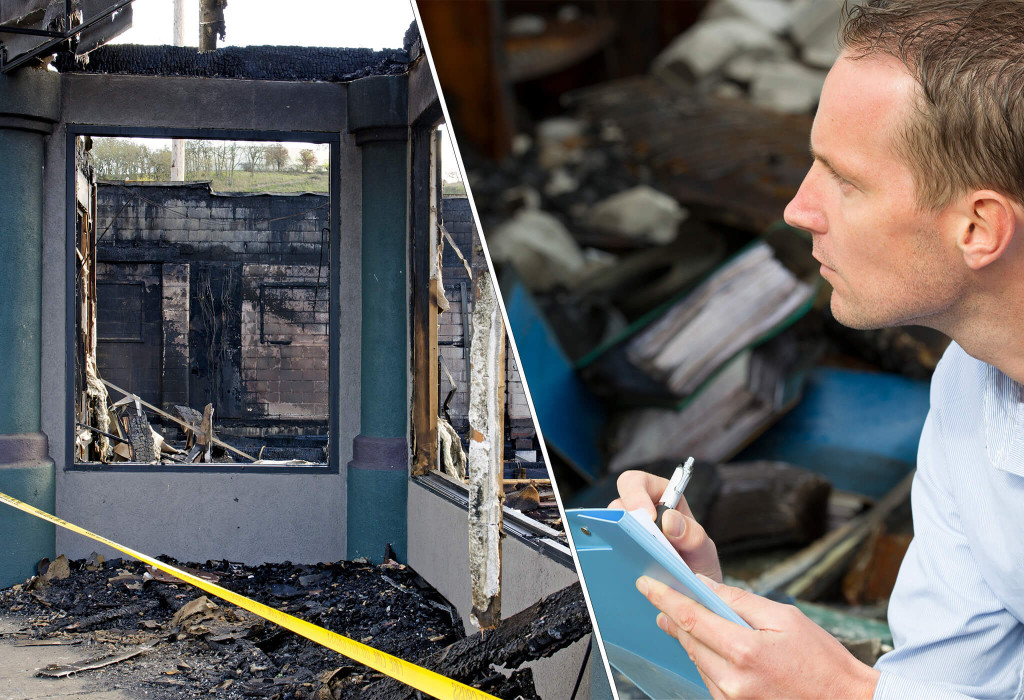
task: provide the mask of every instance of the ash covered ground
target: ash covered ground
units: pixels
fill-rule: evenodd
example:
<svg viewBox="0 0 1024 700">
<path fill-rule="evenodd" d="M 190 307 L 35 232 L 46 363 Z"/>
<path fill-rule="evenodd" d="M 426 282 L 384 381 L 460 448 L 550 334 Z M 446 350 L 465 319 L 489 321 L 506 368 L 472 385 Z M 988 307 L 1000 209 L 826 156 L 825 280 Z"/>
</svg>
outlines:
<svg viewBox="0 0 1024 700">
<path fill-rule="evenodd" d="M 135 561 L 90 559 L 68 562 L 59 557 L 42 575 L 0 592 L 0 613 L 22 630 L 5 636 L 17 644 L 81 644 L 96 648 L 91 660 L 108 661 L 142 649 L 138 655 L 97 669 L 76 671 L 79 677 L 88 672 L 107 688 L 123 690 L 156 699 L 200 697 L 237 698 L 363 698 L 369 684 L 382 678 L 381 674 L 212 596 L 203 600 L 203 592 L 186 584 L 161 581 L 166 575 Z M 378 566 L 359 561 L 309 565 L 273 564 L 251 567 L 231 562 L 219 561 L 185 565 L 229 589 L 413 663 L 465 637 L 463 624 L 454 608 L 413 570 L 390 560 Z M 502 697 L 536 697 L 528 672 L 515 674 L 511 681 L 495 671 L 485 678 L 459 679 Z M 70 669 L 42 669 L 56 677 Z"/>
</svg>

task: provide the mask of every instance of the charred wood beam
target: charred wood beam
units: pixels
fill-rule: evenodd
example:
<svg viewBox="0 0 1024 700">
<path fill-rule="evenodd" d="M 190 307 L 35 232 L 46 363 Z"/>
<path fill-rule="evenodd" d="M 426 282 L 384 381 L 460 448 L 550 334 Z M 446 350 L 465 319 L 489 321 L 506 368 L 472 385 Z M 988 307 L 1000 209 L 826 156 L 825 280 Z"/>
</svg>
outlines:
<svg viewBox="0 0 1024 700">
<path fill-rule="evenodd" d="M 541 600 L 504 621 L 498 629 L 482 631 L 458 641 L 418 662 L 422 666 L 459 681 L 468 683 L 491 672 L 491 667 L 516 668 L 529 661 L 548 657 L 576 642 L 591 632 L 591 625 L 586 605 L 579 584 L 574 584 Z M 416 691 L 392 679 L 385 679 L 368 686 L 359 697 L 363 700 L 404 700 Z"/>
<path fill-rule="evenodd" d="M 147 644 L 138 646 L 127 651 L 107 655 L 82 663 L 65 665 L 51 664 L 35 673 L 39 677 L 64 678 L 87 671 L 100 669 L 126 661 L 152 650 L 155 646 Z"/>
<path fill-rule="evenodd" d="M 212 455 L 211 453 L 214 440 L 213 419 L 214 409 L 212 403 L 209 403 L 205 406 L 200 430 L 202 431 L 197 440 L 197 445 L 201 447 L 204 461 L 208 462 L 212 461 Z"/>
<path fill-rule="evenodd" d="M 59 53 L 55 63 L 59 71 L 69 73 L 118 74 L 231 78 L 240 79 L 313 81 L 347 81 L 371 75 L 392 75 L 405 73 L 408 69 L 409 57 L 407 51 L 400 49 L 375 50 L 362 48 L 261 46 L 257 47 L 243 47 L 227 46 L 209 53 L 198 53 L 196 47 L 149 46 L 126 44 L 108 44 L 90 53 L 88 65 L 79 65 L 69 53 Z"/>
<path fill-rule="evenodd" d="M 138 603 L 115 608 L 82 618 L 72 618 L 40 630 L 40 634 L 45 634 L 61 630 L 79 632 L 87 630 L 100 625 L 105 625 L 115 620 L 127 617 L 135 617 L 146 613 L 162 604 L 157 600 L 146 600 Z"/>
<path fill-rule="evenodd" d="M 154 441 L 152 428 L 144 414 L 140 411 L 136 413 L 129 413 L 125 418 L 125 428 L 130 446 L 133 461 L 150 463 L 159 461 L 159 454 Z"/>
<path fill-rule="evenodd" d="M 913 471 L 868 511 L 852 519 L 761 575 L 752 585 L 754 592 L 761 594 L 777 591 L 795 597 L 810 599 L 842 575 L 862 544 L 880 523 L 884 523 L 887 518 L 910 497 L 914 473 Z"/>
<path fill-rule="evenodd" d="M 827 528 L 830 482 L 818 474 L 780 462 L 751 461 L 716 466 L 717 493 L 702 522 L 720 551 L 762 548 L 784 544 L 806 545 L 823 536 Z"/>
<path fill-rule="evenodd" d="M 438 467 L 438 443 L 440 438 L 438 424 L 438 318 L 440 302 L 445 301 L 443 289 L 438 286 L 439 267 L 436 260 L 440 155 L 435 131 L 432 127 L 414 129 L 411 142 L 413 175 L 411 216 L 413 233 L 411 264 L 413 317 L 412 370 L 413 374 L 412 397 L 412 411 L 414 444 L 412 471 L 414 476 L 423 475 Z"/>
</svg>

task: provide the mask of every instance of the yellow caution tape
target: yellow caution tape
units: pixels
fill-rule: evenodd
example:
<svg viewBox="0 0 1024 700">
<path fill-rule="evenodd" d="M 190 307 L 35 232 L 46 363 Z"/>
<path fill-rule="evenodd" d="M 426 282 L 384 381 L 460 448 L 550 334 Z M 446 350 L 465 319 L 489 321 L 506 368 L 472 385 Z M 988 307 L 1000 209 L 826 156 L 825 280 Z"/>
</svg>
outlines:
<svg viewBox="0 0 1024 700">
<path fill-rule="evenodd" d="M 175 567 L 119 544 L 0 492 L 0 502 L 100 542 L 266 619 L 425 693 L 443 700 L 497 700 L 494 696 L 341 635 L 233 592 Z"/>
</svg>

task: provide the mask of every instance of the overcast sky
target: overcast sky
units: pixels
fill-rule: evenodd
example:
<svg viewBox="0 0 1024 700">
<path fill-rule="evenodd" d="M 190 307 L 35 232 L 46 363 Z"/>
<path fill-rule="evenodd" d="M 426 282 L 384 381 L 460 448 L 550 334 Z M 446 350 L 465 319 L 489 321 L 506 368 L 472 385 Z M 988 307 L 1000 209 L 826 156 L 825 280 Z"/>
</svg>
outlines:
<svg viewBox="0 0 1024 700">
<path fill-rule="evenodd" d="M 218 46 L 283 45 L 335 47 L 359 47 L 377 49 L 402 47 L 405 33 L 415 17 L 409 0 L 242 0 L 229 0 L 225 10 L 226 38 L 218 41 Z M 156 45 L 173 44 L 174 0 L 134 0 L 133 5 L 133 23 L 131 28 L 111 42 Z M 199 0 L 185 0 L 185 45 L 198 46 Z M 443 138 L 442 167 L 445 180 L 460 180 L 454 153 L 446 138 Z M 288 145 L 293 157 L 302 146 Z M 323 159 L 327 147 L 317 148 Z M 167 140 L 157 140 L 157 148 Z"/>
<path fill-rule="evenodd" d="M 219 46 L 286 45 L 336 47 L 401 48 L 405 31 L 415 19 L 409 0 L 259 0 L 229 0 L 225 10 L 226 38 L 217 42 Z M 173 0 L 136 0 L 133 4 L 133 27 L 111 43 L 173 44 Z M 199 0 L 185 0 L 185 44 L 191 46 L 198 46 Z"/>
</svg>

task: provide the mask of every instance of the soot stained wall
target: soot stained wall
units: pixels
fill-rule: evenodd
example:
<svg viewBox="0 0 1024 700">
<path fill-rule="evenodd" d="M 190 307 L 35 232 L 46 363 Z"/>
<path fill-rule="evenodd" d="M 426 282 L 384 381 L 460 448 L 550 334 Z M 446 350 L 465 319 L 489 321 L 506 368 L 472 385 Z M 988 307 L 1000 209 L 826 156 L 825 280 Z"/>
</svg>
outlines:
<svg viewBox="0 0 1024 700">
<path fill-rule="evenodd" d="M 468 432 L 468 378 L 466 364 L 469 338 L 464 335 L 464 319 L 471 330 L 470 318 L 463 319 L 463 314 L 470 315 L 473 292 L 471 278 L 450 244 L 446 240 L 442 260 L 442 280 L 449 309 L 440 314 L 438 332 L 439 354 L 454 383 L 454 388 L 443 370 L 440 375 L 439 412 L 453 387 L 456 391 L 449 403 L 449 412 L 454 428 L 461 433 Z M 472 263 L 475 246 L 474 226 L 468 199 L 447 197 L 442 199 L 441 216 L 444 225 L 468 263 Z M 462 309 L 463 288 L 464 286 L 468 309 Z"/>
<path fill-rule="evenodd" d="M 326 427 L 328 408 L 328 305 L 327 196 L 322 194 L 213 194 L 207 183 L 167 184 L 99 183 L 97 204 L 99 311 L 98 362 L 101 376 L 168 410 L 178 403 L 199 408 L 212 401 L 219 421 L 235 422 L 234 432 L 255 437 L 264 433 L 271 422 L 275 433 L 308 432 L 311 425 Z M 450 308 L 440 316 L 439 349 L 456 389 L 448 408 L 455 428 L 467 431 L 468 382 L 463 314 L 471 312 L 472 288 L 470 277 L 450 244 L 446 244 L 441 271 Z M 517 449 L 531 449 L 534 427 L 511 348 L 507 349 L 507 430 Z M 467 198 L 443 198 L 441 219 L 460 251 L 471 265 L 480 265 L 482 254 Z M 442 371 L 439 399 L 442 403 L 453 386 Z M 462 285 L 470 309 L 462 309 Z"/>
<path fill-rule="evenodd" d="M 97 246 L 100 332 L 98 362 L 101 376 L 168 409 L 177 403 L 199 408 L 212 401 L 219 419 L 250 425 L 241 432 L 262 434 L 261 421 L 278 433 L 325 431 L 328 411 L 328 196 L 323 194 L 269 195 L 211 193 L 207 183 L 173 184 L 101 183 L 98 190 L 97 230 L 103 234 Z"/>
<path fill-rule="evenodd" d="M 161 401 L 162 339 L 163 333 L 161 264 L 131 263 L 116 265 L 100 263 L 97 268 L 97 361 L 104 378 L 121 387 L 129 388 L 151 403 Z"/>
</svg>

